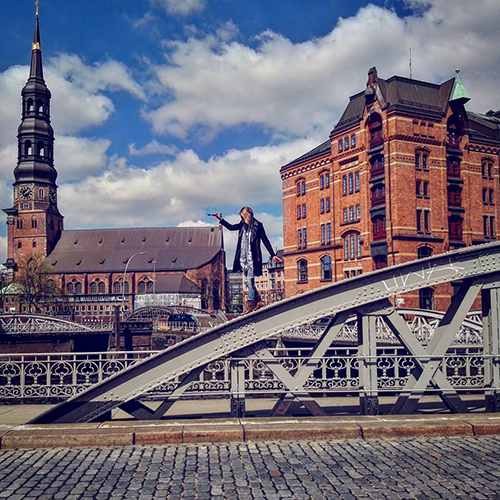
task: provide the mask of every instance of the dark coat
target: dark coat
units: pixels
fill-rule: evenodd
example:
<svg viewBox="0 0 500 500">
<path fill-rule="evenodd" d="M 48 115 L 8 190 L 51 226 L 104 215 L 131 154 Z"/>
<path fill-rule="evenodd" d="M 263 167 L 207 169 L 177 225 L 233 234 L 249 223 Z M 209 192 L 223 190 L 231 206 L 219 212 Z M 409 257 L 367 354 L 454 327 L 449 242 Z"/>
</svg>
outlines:
<svg viewBox="0 0 500 500">
<path fill-rule="evenodd" d="M 254 218 L 251 228 L 251 250 L 254 273 L 255 276 L 262 276 L 262 261 L 261 242 L 263 242 L 271 257 L 275 257 L 275 253 L 265 232 L 263 224 Z M 239 231 L 233 266 L 233 272 L 241 271 L 240 257 L 241 255 L 241 245 L 244 222 L 241 221 L 237 224 L 231 224 L 221 218 L 220 222 L 226 229 L 233 231 Z"/>
</svg>

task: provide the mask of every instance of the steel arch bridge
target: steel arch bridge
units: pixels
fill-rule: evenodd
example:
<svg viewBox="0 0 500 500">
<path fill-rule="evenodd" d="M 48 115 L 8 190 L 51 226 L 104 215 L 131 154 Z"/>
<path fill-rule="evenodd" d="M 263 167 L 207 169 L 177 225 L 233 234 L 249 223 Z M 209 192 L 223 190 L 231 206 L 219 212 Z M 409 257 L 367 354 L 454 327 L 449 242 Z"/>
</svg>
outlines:
<svg viewBox="0 0 500 500">
<path fill-rule="evenodd" d="M 9 334 L 51 334 L 74 333 L 114 332 L 114 323 L 110 322 L 96 322 L 91 324 L 79 323 L 47 315 L 33 314 L 0 314 L 0 333 Z"/>
<path fill-rule="evenodd" d="M 181 313 L 199 315 L 211 315 L 211 313 L 205 310 L 187 306 L 167 306 L 156 305 L 152 306 L 146 306 L 135 309 L 130 315 L 126 316 L 126 321 L 133 321 L 141 319 L 150 319 L 154 320 L 163 318 L 171 314 L 177 313 Z"/>
<path fill-rule="evenodd" d="M 410 413 L 430 386 L 452 412 L 461 413 L 469 410 L 441 367 L 440 360 L 447 352 L 460 326 L 464 321 L 478 295 L 482 296 L 485 396 L 488 408 L 500 412 L 500 242 L 489 244 L 466 248 L 424 259 L 391 267 L 332 284 L 285 300 L 196 335 L 109 378 L 39 416 L 30 423 L 89 422 L 118 407 L 139 419 L 159 419 L 209 364 L 229 356 L 241 359 L 255 355 L 277 376 L 286 389 L 273 410 L 276 415 L 284 414 L 294 399 L 298 400 L 314 415 L 325 414 L 306 383 L 317 366 L 317 360 L 323 356 L 353 313 L 357 315 L 359 328 L 358 339 L 361 408 L 364 413 L 378 413 L 376 318 L 380 316 L 416 363 L 393 407 L 393 413 Z M 397 295 L 461 279 L 461 285 L 427 345 L 422 344 L 413 334 L 407 323 L 389 299 Z M 332 318 L 308 357 L 292 372 L 267 348 L 264 341 L 287 330 L 328 316 Z M 177 379 L 181 381 L 155 411 L 140 402 L 141 397 L 163 384 Z M 244 363 L 237 364 L 232 374 L 233 408 L 238 409 L 244 389 Z"/>
</svg>

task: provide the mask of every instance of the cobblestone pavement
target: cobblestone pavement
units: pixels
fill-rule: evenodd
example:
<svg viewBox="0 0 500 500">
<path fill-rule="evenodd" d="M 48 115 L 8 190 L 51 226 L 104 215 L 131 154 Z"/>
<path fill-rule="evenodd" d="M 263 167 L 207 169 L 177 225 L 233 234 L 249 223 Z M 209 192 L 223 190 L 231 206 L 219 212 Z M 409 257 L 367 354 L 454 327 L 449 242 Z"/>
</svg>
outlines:
<svg viewBox="0 0 500 500">
<path fill-rule="evenodd" d="M 0 451 L 0 497 L 12 500 L 27 498 L 74 500 L 82 498 L 109 499 L 129 498 L 138 499 L 252 499 L 256 498 L 335 499 L 371 498 L 380 499 L 418 498 L 479 499 L 500 498 L 500 437 L 448 438 L 321 442 L 310 441 L 205 445 L 132 446 L 128 447 Z"/>
</svg>

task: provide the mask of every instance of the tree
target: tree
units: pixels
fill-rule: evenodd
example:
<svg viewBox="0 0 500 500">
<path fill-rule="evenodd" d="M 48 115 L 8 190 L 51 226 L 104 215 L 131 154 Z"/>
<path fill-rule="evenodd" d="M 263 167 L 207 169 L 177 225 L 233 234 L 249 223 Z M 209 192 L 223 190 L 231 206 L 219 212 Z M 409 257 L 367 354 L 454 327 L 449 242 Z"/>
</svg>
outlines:
<svg viewBox="0 0 500 500">
<path fill-rule="evenodd" d="M 0 268 L 0 314 L 3 313 L 4 309 L 5 297 L 7 291 L 8 283 L 9 285 L 7 270 L 4 268 Z"/>
<path fill-rule="evenodd" d="M 20 287 L 20 293 L 18 299 L 21 305 L 26 305 L 29 312 L 39 312 L 42 305 L 54 301 L 55 297 L 60 293 L 57 289 L 55 282 L 50 275 L 50 267 L 45 263 L 43 255 L 35 254 L 21 258 L 15 277 L 15 281 Z"/>
</svg>

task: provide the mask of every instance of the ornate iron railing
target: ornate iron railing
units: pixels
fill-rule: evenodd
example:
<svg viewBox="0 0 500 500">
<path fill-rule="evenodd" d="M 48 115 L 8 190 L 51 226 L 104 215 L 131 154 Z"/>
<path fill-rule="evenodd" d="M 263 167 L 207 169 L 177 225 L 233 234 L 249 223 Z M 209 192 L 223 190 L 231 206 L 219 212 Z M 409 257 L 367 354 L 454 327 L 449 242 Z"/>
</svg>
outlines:
<svg viewBox="0 0 500 500">
<path fill-rule="evenodd" d="M 119 352 L 39 354 L 0 354 L 0 401 L 18 400 L 57 401 L 68 399 L 89 387 L 155 353 L 156 351 L 129 352 Z M 317 367 L 304 386 L 310 390 L 332 395 L 358 392 L 360 388 L 359 370 L 362 363 L 375 363 L 377 368 L 378 390 L 382 392 L 397 392 L 403 388 L 416 364 L 415 357 L 409 355 L 403 348 L 383 348 L 378 350 L 377 357 L 372 359 L 359 355 L 357 348 L 337 348 L 328 350 L 325 356 L 313 360 Z M 231 370 L 239 363 L 243 364 L 245 393 L 249 395 L 274 395 L 287 391 L 282 383 L 268 368 L 262 358 L 252 357 L 240 358 L 232 357 L 218 360 L 210 364 L 189 386 L 184 395 L 192 397 L 228 396 L 235 391 L 231 388 Z M 484 387 L 484 355 L 479 347 L 458 347 L 435 360 L 455 390 L 476 390 Z M 280 349 L 270 350 L 284 368 L 292 375 L 310 359 L 310 349 Z M 179 378 L 162 385 L 147 395 L 145 399 L 161 399 L 175 390 L 179 383 Z"/>
</svg>

